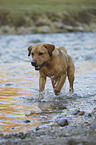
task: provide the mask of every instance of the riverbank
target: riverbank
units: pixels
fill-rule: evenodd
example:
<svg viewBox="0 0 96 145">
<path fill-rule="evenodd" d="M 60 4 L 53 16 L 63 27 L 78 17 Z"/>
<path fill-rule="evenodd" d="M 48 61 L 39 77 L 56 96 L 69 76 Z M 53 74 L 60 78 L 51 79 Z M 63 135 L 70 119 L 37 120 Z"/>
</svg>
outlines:
<svg viewBox="0 0 96 145">
<path fill-rule="evenodd" d="M 43 14 L 37 13 L 32 14 L 31 16 L 27 15 L 21 16 L 15 23 L 14 20 L 12 18 L 11 14 L 9 12 L 5 11 L 4 12 L 2 15 L 2 19 L 0 27 L 0 34 L 24 34 L 41 33 L 55 33 L 72 32 L 87 32 L 91 31 L 96 30 L 96 11 L 95 9 L 93 10 L 87 10 L 76 13 L 74 12 L 56 12 L 58 13 L 52 12 L 46 12 L 45 17 Z"/>
<path fill-rule="evenodd" d="M 96 30 L 96 1 L 94 0 L 89 1 L 87 0 L 83 0 L 79 1 L 75 0 L 51 0 L 47 1 L 43 0 L 42 1 L 36 0 L 37 1 L 31 0 L 23 0 L 19 1 L 7 0 L 0 0 L 0 34 L 23 34 L 42 33 L 53 33 L 72 32 L 79 32 L 77 31 L 83 32 L 87 32 L 91 31 Z"/>
<path fill-rule="evenodd" d="M 75 113 L 73 113 L 73 117 L 72 120 L 70 120 L 68 120 L 69 122 L 67 126 L 60 127 L 57 122 L 58 122 L 58 120 L 51 125 L 49 125 L 45 127 L 36 127 L 31 131 L 27 132 L 23 132 L 15 133 L 16 132 L 9 134 L 0 134 L 0 145 L 9 145 L 14 144 L 19 145 L 23 144 L 24 145 L 42 145 L 54 145 L 52 144 L 61 145 L 91 145 L 89 144 L 95 145 L 96 143 L 96 118 L 95 113 L 96 115 L 96 110 L 94 110 L 92 114 L 88 114 L 84 113 L 86 115 L 77 115 L 77 117 Z M 73 120 L 76 120 L 75 121 L 73 124 L 72 121 Z M 31 123 L 27 121 L 26 123 Z"/>
</svg>

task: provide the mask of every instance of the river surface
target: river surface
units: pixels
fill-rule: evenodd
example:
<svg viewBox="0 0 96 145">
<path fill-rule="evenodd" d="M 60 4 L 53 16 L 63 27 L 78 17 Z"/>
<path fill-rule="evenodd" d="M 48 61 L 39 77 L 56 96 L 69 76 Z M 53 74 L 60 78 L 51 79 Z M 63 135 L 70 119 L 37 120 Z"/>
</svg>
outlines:
<svg viewBox="0 0 96 145">
<path fill-rule="evenodd" d="M 1 35 L 0 38 L 0 133 L 24 132 L 29 131 L 39 126 L 44 127 L 56 124 L 58 118 L 66 117 L 69 121 L 69 123 L 74 125 L 74 123 L 82 122 L 86 122 L 86 117 L 85 118 L 79 117 L 72 117 L 72 111 L 77 110 L 84 111 L 87 113 L 92 113 L 92 112 L 96 106 L 96 31 L 92 32 L 84 33 L 72 33 L 50 34 L 43 34 L 21 35 Z M 28 55 L 27 49 L 29 45 L 37 43 L 51 43 L 58 47 L 62 45 L 65 46 L 68 52 L 71 56 L 75 64 L 75 70 L 74 93 L 70 94 L 68 90 L 69 90 L 69 84 L 67 78 L 65 84 L 62 90 L 60 95 L 56 96 L 53 91 L 50 79 L 48 77 L 45 90 L 44 99 L 38 102 L 39 90 L 39 72 L 34 70 L 34 69 L 31 65 L 31 59 Z M 90 118 L 87 118 L 87 122 L 88 120 L 90 123 Z"/>
</svg>

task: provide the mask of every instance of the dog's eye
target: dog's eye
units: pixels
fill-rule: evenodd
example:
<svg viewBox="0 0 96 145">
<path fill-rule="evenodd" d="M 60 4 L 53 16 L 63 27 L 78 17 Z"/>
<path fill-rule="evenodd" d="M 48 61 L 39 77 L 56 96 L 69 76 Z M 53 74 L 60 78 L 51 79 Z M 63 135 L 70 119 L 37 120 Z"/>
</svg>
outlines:
<svg viewBox="0 0 96 145">
<path fill-rule="evenodd" d="M 37 54 L 40 55 L 40 56 L 44 54 L 41 52 Z"/>
</svg>

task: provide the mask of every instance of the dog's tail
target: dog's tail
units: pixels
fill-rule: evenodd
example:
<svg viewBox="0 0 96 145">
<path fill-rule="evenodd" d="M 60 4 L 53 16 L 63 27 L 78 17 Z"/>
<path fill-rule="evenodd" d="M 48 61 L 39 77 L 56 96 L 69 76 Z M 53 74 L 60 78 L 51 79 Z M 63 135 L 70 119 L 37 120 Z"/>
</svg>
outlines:
<svg viewBox="0 0 96 145">
<path fill-rule="evenodd" d="M 60 50 L 64 51 L 67 55 L 67 50 L 63 47 L 65 46 L 60 46 L 59 49 Z"/>
</svg>

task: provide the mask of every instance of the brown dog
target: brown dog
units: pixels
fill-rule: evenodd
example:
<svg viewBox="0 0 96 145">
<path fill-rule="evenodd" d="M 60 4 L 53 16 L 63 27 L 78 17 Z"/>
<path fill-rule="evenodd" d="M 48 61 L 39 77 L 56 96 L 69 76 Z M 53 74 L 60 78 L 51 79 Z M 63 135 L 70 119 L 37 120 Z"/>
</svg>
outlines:
<svg viewBox="0 0 96 145">
<path fill-rule="evenodd" d="M 29 51 L 28 56 L 32 55 L 32 59 L 33 58 L 31 63 L 35 68 L 35 70 L 39 70 L 40 75 L 39 82 L 39 92 L 45 91 L 44 90 L 45 85 L 46 81 L 46 77 L 50 77 L 51 79 L 52 85 L 54 89 L 55 94 L 59 93 L 65 81 L 67 75 L 69 80 L 70 86 L 70 90 L 68 91 L 73 91 L 74 74 L 75 70 L 74 64 L 71 57 L 68 55 L 66 49 L 63 47 L 62 46 L 57 49 L 56 49 L 54 45 L 48 44 L 34 44 L 29 47 L 28 50 Z"/>
</svg>

